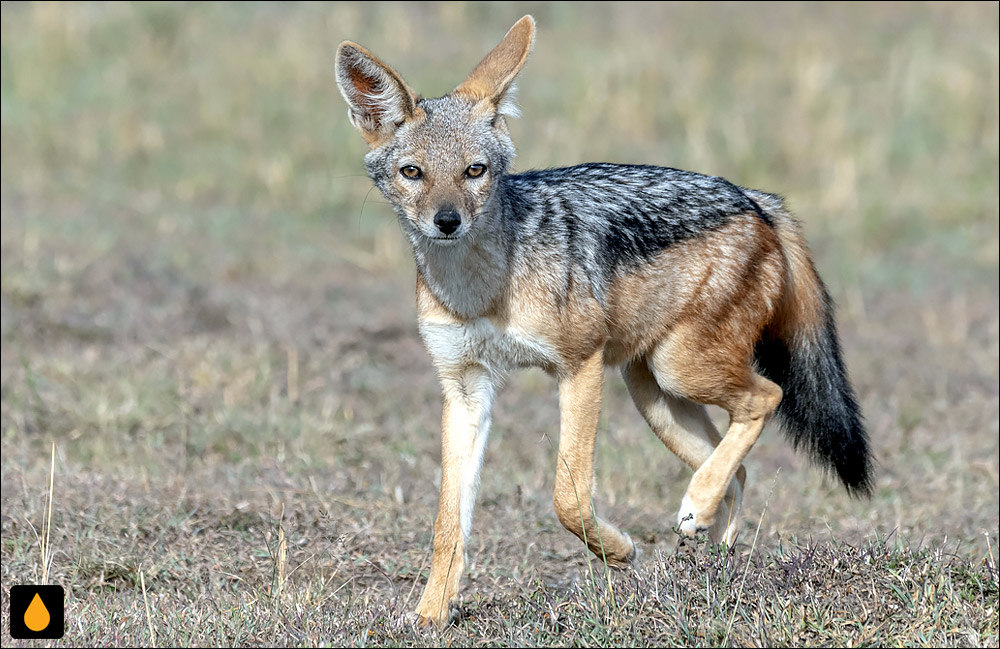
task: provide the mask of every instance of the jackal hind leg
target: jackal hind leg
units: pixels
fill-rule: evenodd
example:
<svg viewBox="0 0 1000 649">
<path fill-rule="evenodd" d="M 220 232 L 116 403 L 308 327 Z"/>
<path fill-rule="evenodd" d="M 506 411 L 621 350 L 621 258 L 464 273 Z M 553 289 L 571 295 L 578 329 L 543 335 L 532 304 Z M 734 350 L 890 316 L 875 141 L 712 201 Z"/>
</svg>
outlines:
<svg viewBox="0 0 1000 649">
<path fill-rule="evenodd" d="M 640 358 L 622 367 L 622 375 L 637 408 L 661 442 L 691 468 L 696 471 L 706 462 L 720 442 L 721 438 L 704 405 L 664 392 L 659 385 L 645 358 Z M 712 543 L 726 543 L 729 547 L 735 542 L 742 526 L 741 509 L 746 476 L 745 468 L 741 464 L 726 490 L 716 522 L 707 532 Z"/>
<path fill-rule="evenodd" d="M 649 365 L 659 386 L 667 393 L 677 395 L 699 404 L 718 405 L 730 415 L 730 423 L 726 434 L 697 468 L 683 498 L 677 524 L 683 534 L 690 536 L 713 529 L 723 500 L 744 459 L 781 400 L 782 390 L 778 385 L 756 373 L 751 364 L 752 347 L 748 344 L 741 345 L 731 342 L 739 339 L 734 330 L 723 325 L 714 330 L 715 336 L 708 336 L 694 328 L 677 327 L 651 352 Z"/>
</svg>

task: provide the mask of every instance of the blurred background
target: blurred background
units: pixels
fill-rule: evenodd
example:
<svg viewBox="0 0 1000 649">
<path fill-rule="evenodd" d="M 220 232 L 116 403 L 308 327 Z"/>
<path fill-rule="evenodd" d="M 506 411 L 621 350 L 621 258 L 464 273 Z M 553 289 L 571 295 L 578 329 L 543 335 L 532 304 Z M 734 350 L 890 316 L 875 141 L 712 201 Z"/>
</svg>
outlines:
<svg viewBox="0 0 1000 649">
<path fill-rule="evenodd" d="M 849 541 L 892 532 L 908 539 L 959 539 L 959 553 L 985 554 L 984 531 L 995 545 L 998 528 L 998 5 L 994 3 L 707 4 L 555 3 L 246 3 L 3 3 L 2 15 L 1 265 L 3 580 L 18 578 L 38 568 L 26 520 L 38 525 L 51 441 L 57 444 L 54 573 L 71 584 L 101 583 L 144 566 L 155 582 L 186 550 L 249 581 L 268 559 L 239 549 L 261 542 L 261 524 L 281 506 L 295 558 L 346 547 L 377 560 L 392 579 L 412 578 L 429 543 L 439 474 L 440 392 L 415 328 L 412 261 L 392 211 L 364 174 L 365 143 L 350 125 L 332 73 L 335 48 L 342 39 L 357 40 L 386 61 L 425 97 L 452 90 L 522 14 L 535 15 L 537 44 L 519 80 L 522 118 L 510 123 L 520 169 L 600 161 L 658 164 L 726 177 L 737 184 L 783 194 L 802 220 L 819 268 L 838 303 L 843 344 L 881 466 L 875 500 L 856 503 L 793 452 L 775 431 L 766 432 L 748 460 L 747 514 L 755 525 L 773 481 L 776 485 L 762 532 L 768 541 L 830 535 Z M 521 533 L 577 560 L 577 542 L 558 529 L 550 504 L 558 417 L 554 382 L 538 372 L 516 377 L 500 400 L 483 476 L 471 574 L 486 547 L 500 569 L 545 570 Z M 618 375 L 609 372 L 597 464 L 599 506 L 645 544 L 670 543 L 668 530 L 690 472 L 660 446 L 631 406 Z M 193 517 L 201 521 L 197 552 L 183 544 Z"/>
<path fill-rule="evenodd" d="M 299 262 L 346 255 L 384 266 L 407 260 L 407 251 L 380 196 L 370 195 L 360 159 L 366 148 L 345 118 L 346 108 L 331 80 L 334 47 L 347 37 L 374 49 L 425 96 L 439 96 L 455 87 L 520 14 L 533 13 L 538 21 L 537 46 L 521 78 L 523 119 L 511 123 L 522 169 L 600 160 L 661 164 L 725 176 L 739 183 L 785 194 L 798 210 L 832 280 L 920 292 L 947 270 L 967 281 L 997 274 L 997 55 L 995 7 L 960 3 L 845 6 L 818 4 L 689 5 L 609 4 L 603 5 L 442 3 L 300 5 L 44 4 L 5 6 L 3 13 L 3 181 L 5 254 L 17 240 L 87 239 L 94 253 L 125 247 L 151 253 L 145 259 L 201 272 L 249 272 L 276 253 L 246 246 L 298 247 Z M 5 255 L 5 282 L 17 275 L 18 255 Z M 280 275 L 300 274 L 283 260 Z M 115 235 L 122 225 L 140 238 Z"/>
</svg>

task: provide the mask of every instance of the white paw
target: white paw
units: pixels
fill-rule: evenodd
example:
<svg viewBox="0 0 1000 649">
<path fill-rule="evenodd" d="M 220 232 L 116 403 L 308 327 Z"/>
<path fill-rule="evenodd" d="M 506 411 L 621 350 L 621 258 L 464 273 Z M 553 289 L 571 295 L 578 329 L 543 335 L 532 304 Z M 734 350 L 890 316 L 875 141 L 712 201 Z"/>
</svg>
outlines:
<svg viewBox="0 0 1000 649">
<path fill-rule="evenodd" d="M 705 531 L 705 527 L 698 524 L 698 511 L 689 497 L 685 495 L 682 500 L 680 509 L 678 515 L 678 529 L 683 535 L 691 537 Z"/>
</svg>

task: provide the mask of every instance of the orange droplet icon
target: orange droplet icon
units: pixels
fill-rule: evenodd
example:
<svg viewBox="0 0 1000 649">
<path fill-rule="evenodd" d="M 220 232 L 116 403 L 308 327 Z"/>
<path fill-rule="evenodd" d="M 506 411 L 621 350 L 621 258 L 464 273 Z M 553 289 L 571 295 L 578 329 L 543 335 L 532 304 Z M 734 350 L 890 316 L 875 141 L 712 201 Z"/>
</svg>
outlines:
<svg viewBox="0 0 1000 649">
<path fill-rule="evenodd" d="M 24 620 L 25 624 L 31 631 L 40 632 L 46 628 L 50 622 L 50 614 L 43 602 L 38 593 L 36 593 L 24 614 Z"/>
</svg>

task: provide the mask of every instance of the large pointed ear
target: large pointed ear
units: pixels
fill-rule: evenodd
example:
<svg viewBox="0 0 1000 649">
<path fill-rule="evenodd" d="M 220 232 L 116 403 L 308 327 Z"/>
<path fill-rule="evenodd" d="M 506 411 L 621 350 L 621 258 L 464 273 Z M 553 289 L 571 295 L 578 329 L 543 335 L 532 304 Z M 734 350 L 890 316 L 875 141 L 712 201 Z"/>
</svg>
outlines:
<svg viewBox="0 0 1000 649">
<path fill-rule="evenodd" d="M 534 19 L 530 15 L 526 15 L 513 25 L 504 38 L 478 65 L 465 81 L 455 89 L 454 94 L 466 97 L 476 101 L 489 100 L 495 108 L 498 115 L 517 116 L 519 111 L 513 101 L 515 92 L 513 86 L 515 78 L 524 65 L 533 46 L 535 29 Z"/>
<path fill-rule="evenodd" d="M 338 48 L 336 58 L 336 77 L 338 86 L 349 107 L 350 121 L 361 133 L 370 146 L 374 147 L 390 137 L 403 122 L 414 117 L 418 110 L 416 106 L 417 96 L 394 70 L 356 43 L 345 41 Z"/>
</svg>

